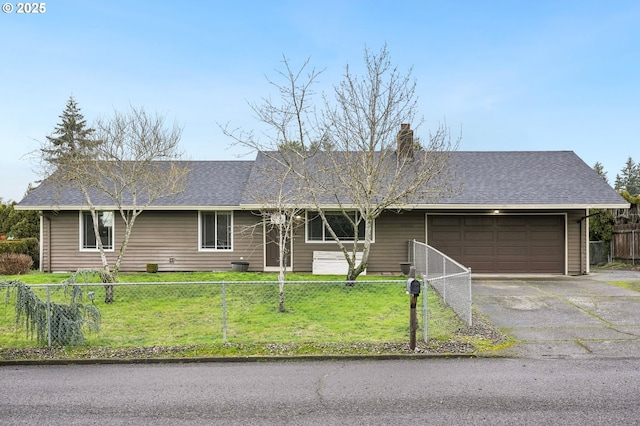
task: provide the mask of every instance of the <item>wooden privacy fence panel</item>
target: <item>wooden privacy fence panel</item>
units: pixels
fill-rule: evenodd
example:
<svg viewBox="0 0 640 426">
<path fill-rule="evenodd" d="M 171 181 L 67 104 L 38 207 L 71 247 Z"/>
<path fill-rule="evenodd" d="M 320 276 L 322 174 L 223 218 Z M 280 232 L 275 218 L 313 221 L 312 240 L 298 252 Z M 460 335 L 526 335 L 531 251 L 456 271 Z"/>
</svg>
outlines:
<svg viewBox="0 0 640 426">
<path fill-rule="evenodd" d="M 636 260 L 640 260 L 640 224 L 636 223 L 630 224 L 616 225 L 613 230 L 612 237 L 613 258 L 618 260 L 631 261 L 635 263 Z"/>
</svg>

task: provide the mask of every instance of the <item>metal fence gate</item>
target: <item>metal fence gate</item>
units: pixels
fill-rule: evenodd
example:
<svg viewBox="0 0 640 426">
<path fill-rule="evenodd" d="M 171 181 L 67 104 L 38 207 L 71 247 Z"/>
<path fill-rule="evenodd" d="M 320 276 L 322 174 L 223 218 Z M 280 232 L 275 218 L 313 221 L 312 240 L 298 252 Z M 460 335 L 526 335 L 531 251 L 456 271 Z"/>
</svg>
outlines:
<svg viewBox="0 0 640 426">
<path fill-rule="evenodd" d="M 413 240 L 412 247 L 413 264 L 416 268 L 416 275 L 422 276 L 424 281 L 430 285 L 442 298 L 445 303 L 457 314 L 460 319 L 470 326 L 472 325 L 472 302 L 471 269 L 465 267 L 438 250 L 426 244 Z"/>
</svg>

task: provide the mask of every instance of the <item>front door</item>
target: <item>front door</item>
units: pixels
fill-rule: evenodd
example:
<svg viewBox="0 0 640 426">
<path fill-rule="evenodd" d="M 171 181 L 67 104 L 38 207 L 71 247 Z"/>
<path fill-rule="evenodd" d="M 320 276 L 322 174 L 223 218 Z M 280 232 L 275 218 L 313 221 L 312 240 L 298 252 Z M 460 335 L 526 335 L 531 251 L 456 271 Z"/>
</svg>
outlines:
<svg viewBox="0 0 640 426">
<path fill-rule="evenodd" d="M 280 265 L 279 260 L 280 253 L 279 244 L 280 239 L 279 236 L 279 230 L 277 226 L 266 225 L 267 229 L 265 233 L 265 270 L 278 270 Z M 291 259 L 292 255 L 291 244 L 291 238 L 287 238 L 285 257 L 287 267 L 291 267 Z"/>
</svg>

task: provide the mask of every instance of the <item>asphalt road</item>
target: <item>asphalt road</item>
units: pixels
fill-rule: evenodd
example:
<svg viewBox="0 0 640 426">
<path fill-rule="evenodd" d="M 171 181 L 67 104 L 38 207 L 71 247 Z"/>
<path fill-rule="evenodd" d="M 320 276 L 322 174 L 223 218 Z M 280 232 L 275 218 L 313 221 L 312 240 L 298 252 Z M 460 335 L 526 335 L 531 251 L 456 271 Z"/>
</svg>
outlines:
<svg viewBox="0 0 640 426">
<path fill-rule="evenodd" d="M 635 424 L 640 423 L 640 359 L 427 359 L 415 360 L 292 362 L 125 365 L 0 366 L 0 424 L 20 425 L 129 424 L 143 425 L 204 424 L 293 424 L 297 425 L 460 424 L 512 425 L 536 424 L 590 425 Z"/>
</svg>

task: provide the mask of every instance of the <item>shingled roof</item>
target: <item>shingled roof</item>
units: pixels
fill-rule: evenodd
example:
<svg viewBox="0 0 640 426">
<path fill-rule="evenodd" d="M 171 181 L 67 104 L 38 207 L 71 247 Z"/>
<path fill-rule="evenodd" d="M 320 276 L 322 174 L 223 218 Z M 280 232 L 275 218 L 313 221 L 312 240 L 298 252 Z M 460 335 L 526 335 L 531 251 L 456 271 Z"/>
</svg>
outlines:
<svg viewBox="0 0 640 426">
<path fill-rule="evenodd" d="M 566 208 L 621 208 L 629 206 L 604 180 L 574 153 L 570 151 L 510 151 L 498 152 L 458 151 L 451 154 L 450 162 L 461 185 L 461 192 L 452 197 L 424 206 L 434 208 Z M 157 210 L 185 210 L 215 208 L 241 209 L 251 207 L 246 195 L 247 184 L 254 188 L 260 188 L 260 182 L 251 182 L 255 161 L 191 161 L 183 163 L 190 168 L 187 187 L 183 193 L 156 201 L 150 208 Z M 44 210 L 52 209 L 67 210 L 78 210 L 87 206 L 80 192 L 75 190 L 56 191 L 52 184 L 46 180 L 18 203 L 18 208 Z M 95 206 L 105 208 L 112 207 L 107 199 L 94 198 Z M 422 204 L 419 199 L 415 204 Z"/>
<path fill-rule="evenodd" d="M 510 205 L 569 206 L 612 208 L 626 204 L 625 200 L 614 190 L 590 167 L 572 151 L 525 151 L 491 152 L 461 152 L 453 152 L 452 161 L 463 186 L 462 192 L 455 196 L 441 201 L 442 204 L 487 205 Z"/>
<path fill-rule="evenodd" d="M 178 163 L 189 168 L 188 182 L 184 192 L 174 196 L 160 199 L 153 203 L 151 209 L 182 210 L 224 207 L 235 208 L 241 204 L 243 192 L 254 161 L 185 161 Z M 52 182 L 45 180 L 18 203 L 19 208 L 45 210 L 49 209 L 64 210 L 76 210 L 87 207 L 83 194 L 77 189 L 65 189 L 61 190 Z M 113 203 L 103 194 L 92 194 L 92 201 L 98 208 L 113 208 Z"/>
</svg>

